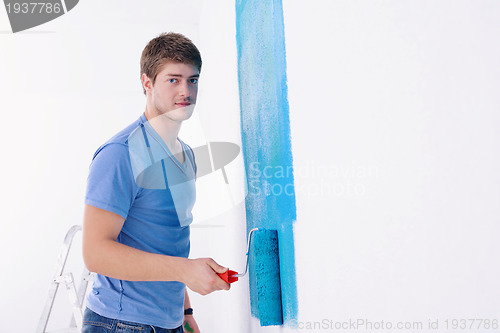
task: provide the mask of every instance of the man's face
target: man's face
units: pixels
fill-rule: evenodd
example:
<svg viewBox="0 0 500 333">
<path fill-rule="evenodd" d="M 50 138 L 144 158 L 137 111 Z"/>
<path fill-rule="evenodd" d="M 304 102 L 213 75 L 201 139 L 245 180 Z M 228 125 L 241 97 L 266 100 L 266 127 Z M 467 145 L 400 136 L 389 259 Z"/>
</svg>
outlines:
<svg viewBox="0 0 500 333">
<path fill-rule="evenodd" d="M 164 115 L 176 121 L 182 121 L 190 118 L 193 112 L 197 97 L 199 72 L 195 66 L 176 62 L 168 62 L 161 66 L 154 84 L 146 76 L 145 88 L 151 96 L 152 106 L 157 110 L 152 110 L 157 116 Z"/>
</svg>

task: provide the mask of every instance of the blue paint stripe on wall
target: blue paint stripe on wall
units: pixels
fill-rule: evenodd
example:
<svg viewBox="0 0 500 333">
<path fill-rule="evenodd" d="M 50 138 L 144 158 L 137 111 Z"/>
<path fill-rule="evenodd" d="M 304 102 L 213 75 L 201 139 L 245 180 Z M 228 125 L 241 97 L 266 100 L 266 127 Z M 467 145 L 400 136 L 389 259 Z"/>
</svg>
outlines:
<svg viewBox="0 0 500 333">
<path fill-rule="evenodd" d="M 287 88 L 283 8 L 280 0 L 236 0 L 236 19 L 238 62 L 238 72 L 241 114 L 241 128 L 244 159 L 248 183 L 248 194 L 246 201 L 247 233 L 251 228 L 258 227 L 277 230 L 279 239 L 279 253 L 284 323 L 297 317 L 297 302 L 293 229 L 293 224 L 296 219 L 296 210 L 291 147 Z M 249 277 L 252 315 L 258 316 L 255 275 Z"/>
</svg>

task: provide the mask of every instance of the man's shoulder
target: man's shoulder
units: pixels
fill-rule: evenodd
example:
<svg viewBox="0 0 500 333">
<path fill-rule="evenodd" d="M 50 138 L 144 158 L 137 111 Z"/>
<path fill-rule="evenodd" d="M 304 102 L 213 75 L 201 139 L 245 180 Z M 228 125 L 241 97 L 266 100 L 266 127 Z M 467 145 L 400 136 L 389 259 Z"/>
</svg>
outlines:
<svg viewBox="0 0 500 333">
<path fill-rule="evenodd" d="M 108 140 L 106 143 L 110 144 L 113 143 L 128 145 L 128 139 L 131 133 L 135 131 L 140 125 L 144 123 L 144 120 L 142 115 L 141 117 L 120 131 Z"/>
<path fill-rule="evenodd" d="M 121 152 L 125 153 L 128 152 L 128 141 L 130 134 L 134 132 L 144 121 L 142 115 L 141 117 L 117 133 L 108 140 L 98 148 L 94 155 L 94 158 L 104 149 L 106 148 L 106 151 L 112 150 L 117 153 Z"/>
</svg>

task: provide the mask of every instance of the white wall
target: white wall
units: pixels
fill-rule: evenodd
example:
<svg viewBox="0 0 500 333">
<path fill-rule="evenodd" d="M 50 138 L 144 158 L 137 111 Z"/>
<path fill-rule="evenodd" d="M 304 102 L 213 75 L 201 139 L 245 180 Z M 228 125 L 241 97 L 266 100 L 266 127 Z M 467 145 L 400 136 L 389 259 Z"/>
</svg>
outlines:
<svg viewBox="0 0 500 333">
<path fill-rule="evenodd" d="M 366 318 L 373 323 L 422 320 L 426 332 L 429 320 L 439 319 L 440 331 L 444 330 L 445 319 L 498 319 L 500 314 L 499 262 L 500 246 L 497 240 L 500 230 L 500 185 L 498 151 L 500 139 L 500 66 L 499 22 L 500 2 L 490 1 L 284 1 L 291 127 L 297 199 L 296 256 L 300 327 L 327 319 L 326 326 L 305 331 L 322 331 L 333 323 Z M 313 173 L 325 171 L 329 172 L 321 178 Z"/>
<path fill-rule="evenodd" d="M 494 1 L 284 1 L 291 127 L 297 199 L 296 258 L 300 324 L 324 320 L 421 321 L 469 318 L 498 319 L 500 268 L 496 260 L 500 247 L 494 240 L 498 234 L 499 161 L 496 156 L 499 128 L 499 60 L 500 6 Z M 3 186 L 2 209 L 4 221 L 0 228 L 0 257 L 2 262 L 0 312 L 11 320 L 3 322 L 3 331 L 33 332 L 43 307 L 62 239 L 69 226 L 80 223 L 87 170 L 93 152 L 108 137 L 138 117 L 145 105 L 138 77 L 140 51 L 158 32 L 174 30 L 187 34 L 200 48 L 204 62 L 196 116 L 184 125 L 181 137 L 193 146 L 209 141 L 240 142 L 233 1 L 107 1 L 85 0 L 64 16 L 24 33 L 10 34 L 6 13 L 0 10 L 0 109 L 5 119 L 1 133 Z M 238 271 L 243 267 L 245 242 L 240 159 L 227 168 L 235 209 L 217 173 L 198 180 L 198 202 L 192 234 L 192 257 L 209 256 Z M 292 331 L 284 328 L 261 328 L 249 315 L 247 280 L 243 280 L 228 293 L 219 292 L 205 297 L 191 295 L 198 321 L 205 332 L 237 330 L 243 332 Z M 68 323 L 64 289 L 52 327 L 59 327 Z M 81 267 L 77 252 L 72 259 L 75 269 Z M 217 185 L 216 193 L 207 190 Z"/>
</svg>

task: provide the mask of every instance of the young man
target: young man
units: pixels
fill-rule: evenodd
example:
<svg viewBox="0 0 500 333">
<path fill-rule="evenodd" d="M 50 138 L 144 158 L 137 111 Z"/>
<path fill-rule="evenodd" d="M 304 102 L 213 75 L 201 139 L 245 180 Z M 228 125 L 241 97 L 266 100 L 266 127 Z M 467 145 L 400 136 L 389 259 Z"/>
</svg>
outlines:
<svg viewBox="0 0 500 333">
<path fill-rule="evenodd" d="M 109 140 L 97 150 L 91 163 L 86 194 L 83 233 L 83 257 L 89 270 L 97 273 L 93 288 L 88 297 L 82 332 L 109 332 L 126 328 L 143 332 L 183 332 L 182 324 L 188 323 L 195 333 L 199 330 L 190 308 L 190 302 L 185 286 L 198 293 L 205 295 L 217 290 L 229 290 L 230 286 L 216 275 L 228 270 L 209 258 L 187 259 L 189 252 L 189 225 L 192 220 L 191 210 L 195 200 L 196 163 L 191 148 L 177 137 L 183 121 L 189 119 L 192 114 L 197 97 L 198 81 L 202 63 L 199 51 L 191 41 L 181 34 L 167 33 L 151 40 L 141 55 L 141 80 L 146 99 L 146 109 L 139 119 Z"/>
</svg>

